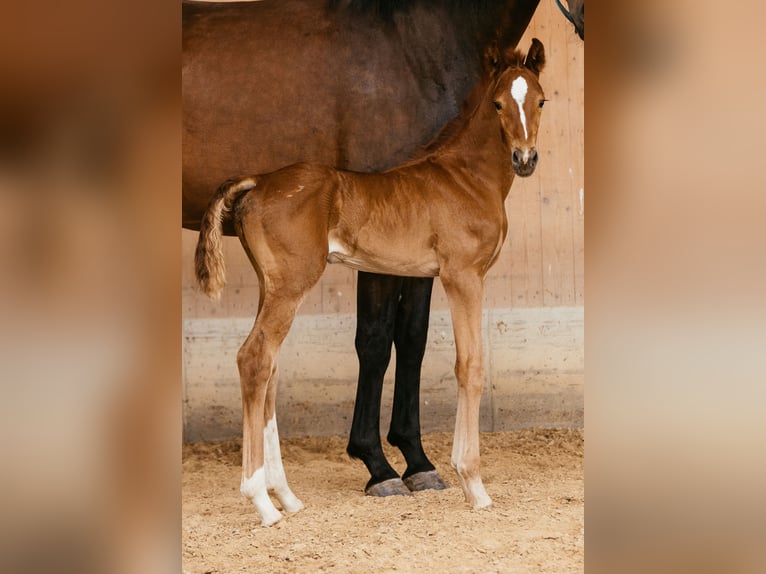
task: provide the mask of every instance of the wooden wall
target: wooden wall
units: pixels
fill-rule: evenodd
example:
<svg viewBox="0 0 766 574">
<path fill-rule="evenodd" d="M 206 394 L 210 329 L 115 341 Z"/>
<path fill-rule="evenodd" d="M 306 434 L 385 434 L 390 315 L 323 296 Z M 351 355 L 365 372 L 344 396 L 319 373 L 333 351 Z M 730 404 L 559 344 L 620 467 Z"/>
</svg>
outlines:
<svg viewBox="0 0 766 574">
<path fill-rule="evenodd" d="M 547 99 L 537 145 L 541 158 L 534 176 L 515 180 L 506 203 L 510 232 L 498 261 L 487 277 L 485 293 L 485 335 L 487 378 L 482 429 L 495 430 L 525 426 L 577 426 L 582 425 L 584 264 L 583 115 L 584 93 L 584 47 L 552 1 L 542 1 L 519 47 L 526 51 L 533 36 L 539 38 L 546 48 L 547 64 L 541 78 Z M 305 301 L 281 356 L 279 422 L 283 436 L 302 434 L 345 434 L 349 427 L 358 365 L 353 346 L 356 272 L 333 264 Z M 236 351 L 251 326 L 258 304 L 257 278 L 235 237 L 225 241 L 228 283 L 220 302 L 210 302 L 194 290 L 192 257 L 197 232 L 183 231 L 183 274 L 185 435 L 188 440 L 225 438 L 239 433 L 239 390 L 235 360 Z M 423 372 L 423 424 L 425 430 L 448 430 L 454 422 L 454 352 L 446 298 L 438 280 L 434 288 L 429 346 Z M 323 341 L 332 347 L 320 352 Z M 428 360 L 438 356 L 437 365 Z"/>
</svg>

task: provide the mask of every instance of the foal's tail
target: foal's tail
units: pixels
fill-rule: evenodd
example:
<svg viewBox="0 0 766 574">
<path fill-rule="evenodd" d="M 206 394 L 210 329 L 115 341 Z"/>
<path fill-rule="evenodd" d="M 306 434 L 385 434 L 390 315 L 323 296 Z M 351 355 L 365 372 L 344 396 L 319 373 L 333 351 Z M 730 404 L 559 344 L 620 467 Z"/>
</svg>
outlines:
<svg viewBox="0 0 766 574">
<path fill-rule="evenodd" d="M 201 222 L 199 237 L 195 254 L 195 274 L 201 290 L 212 299 L 218 299 L 225 284 L 225 266 L 222 249 L 222 222 L 229 214 L 234 203 L 240 196 L 254 188 L 256 183 L 252 177 L 238 180 L 230 180 L 221 185 L 209 204 Z"/>
</svg>

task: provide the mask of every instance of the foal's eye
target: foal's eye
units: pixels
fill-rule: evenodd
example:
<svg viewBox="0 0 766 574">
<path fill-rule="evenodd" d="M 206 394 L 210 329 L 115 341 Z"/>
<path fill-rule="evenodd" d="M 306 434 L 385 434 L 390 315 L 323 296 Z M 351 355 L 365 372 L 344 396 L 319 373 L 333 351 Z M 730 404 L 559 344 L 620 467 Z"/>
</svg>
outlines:
<svg viewBox="0 0 766 574">
<path fill-rule="evenodd" d="M 549 101 L 545 99 L 541 99 L 539 103 L 539 108 L 543 108 L 546 101 Z"/>
<path fill-rule="evenodd" d="M 495 101 L 494 104 L 495 109 L 499 111 L 502 109 L 502 105 L 501 102 L 497 101 Z"/>
</svg>

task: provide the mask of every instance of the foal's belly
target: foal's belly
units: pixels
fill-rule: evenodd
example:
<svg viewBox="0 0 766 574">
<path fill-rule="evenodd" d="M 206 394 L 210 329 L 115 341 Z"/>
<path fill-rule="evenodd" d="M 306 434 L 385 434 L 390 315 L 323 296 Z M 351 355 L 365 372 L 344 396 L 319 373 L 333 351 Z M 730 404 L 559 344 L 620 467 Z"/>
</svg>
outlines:
<svg viewBox="0 0 766 574">
<path fill-rule="evenodd" d="M 393 275 L 417 277 L 433 277 L 439 275 L 439 264 L 434 251 L 427 248 L 420 248 L 410 245 L 401 245 L 395 240 L 382 242 L 378 245 L 353 248 L 331 234 L 328 240 L 328 263 L 338 263 L 361 271 Z"/>
</svg>

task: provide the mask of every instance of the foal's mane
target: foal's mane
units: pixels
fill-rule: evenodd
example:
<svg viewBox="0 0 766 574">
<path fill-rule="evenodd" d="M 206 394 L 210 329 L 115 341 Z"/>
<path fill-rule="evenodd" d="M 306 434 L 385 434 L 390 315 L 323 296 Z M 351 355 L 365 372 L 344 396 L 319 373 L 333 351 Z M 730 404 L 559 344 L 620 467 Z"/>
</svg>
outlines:
<svg viewBox="0 0 766 574">
<path fill-rule="evenodd" d="M 494 75 L 498 76 L 506 69 L 515 67 L 520 68 L 524 66 L 526 59 L 526 54 L 520 50 L 516 50 L 510 51 L 502 55 L 502 64 L 494 71 Z"/>
</svg>

